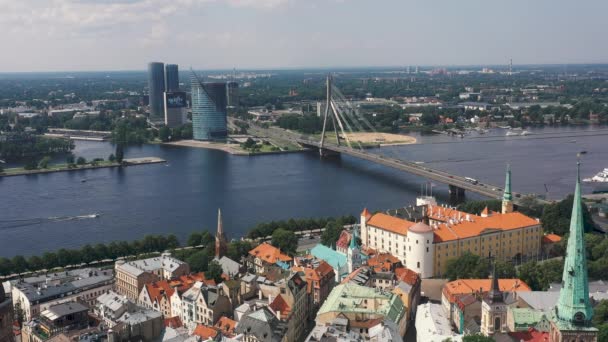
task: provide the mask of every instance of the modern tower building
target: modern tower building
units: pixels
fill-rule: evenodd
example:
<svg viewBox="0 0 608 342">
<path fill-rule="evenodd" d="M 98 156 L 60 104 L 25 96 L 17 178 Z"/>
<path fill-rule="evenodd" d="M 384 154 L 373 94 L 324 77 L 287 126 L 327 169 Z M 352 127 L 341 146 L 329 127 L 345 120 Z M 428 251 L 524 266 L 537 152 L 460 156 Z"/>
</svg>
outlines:
<svg viewBox="0 0 608 342">
<path fill-rule="evenodd" d="M 164 111 L 165 115 L 164 117 L 165 125 L 171 128 L 180 126 L 186 123 L 186 112 L 187 102 L 186 93 L 177 91 L 173 92 L 168 91 L 164 93 Z"/>
<path fill-rule="evenodd" d="M 238 108 L 239 104 L 239 86 L 238 82 L 234 81 L 231 81 L 227 83 L 227 104 L 228 108 Z"/>
<path fill-rule="evenodd" d="M 194 140 L 206 140 L 223 139 L 227 137 L 227 109 L 226 83 L 220 82 L 202 82 L 193 74 L 191 80 L 192 111 L 193 133 Z"/>
<path fill-rule="evenodd" d="M 165 91 L 168 92 L 174 92 L 179 91 L 179 78 L 178 65 L 176 64 L 168 64 L 166 65 L 165 66 Z"/>
<path fill-rule="evenodd" d="M 153 120 L 160 120 L 164 118 L 163 101 L 165 89 L 164 64 L 160 62 L 151 62 L 148 66 L 148 79 L 149 95 L 150 117 Z"/>
<path fill-rule="evenodd" d="M 551 318 L 550 342 L 559 342 L 574 341 L 581 342 L 596 342 L 598 337 L 598 330 L 592 326 L 593 310 L 590 303 L 586 253 L 584 234 L 583 213 L 580 184 L 580 163 L 578 163 L 577 178 L 570 225 L 570 235 L 568 239 L 559 299 L 552 313 Z"/>
</svg>

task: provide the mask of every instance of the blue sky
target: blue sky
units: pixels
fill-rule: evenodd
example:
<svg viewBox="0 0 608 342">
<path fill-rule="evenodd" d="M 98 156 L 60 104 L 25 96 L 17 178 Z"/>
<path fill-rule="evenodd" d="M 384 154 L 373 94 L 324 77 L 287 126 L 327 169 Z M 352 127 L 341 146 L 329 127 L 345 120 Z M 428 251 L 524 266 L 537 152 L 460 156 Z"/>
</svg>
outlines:
<svg viewBox="0 0 608 342">
<path fill-rule="evenodd" d="M 608 1 L 600 0 L 571 1 L 555 0 L 299 0 L 0 0 L 0 26 L 4 32 L 0 36 L 0 72 L 26 71 L 117 70 L 144 70 L 148 61 L 157 60 L 179 64 L 183 68 L 207 69 L 224 68 L 272 68 L 422 65 L 477 65 L 506 64 L 511 57 L 516 64 L 608 63 L 607 22 Z"/>
</svg>

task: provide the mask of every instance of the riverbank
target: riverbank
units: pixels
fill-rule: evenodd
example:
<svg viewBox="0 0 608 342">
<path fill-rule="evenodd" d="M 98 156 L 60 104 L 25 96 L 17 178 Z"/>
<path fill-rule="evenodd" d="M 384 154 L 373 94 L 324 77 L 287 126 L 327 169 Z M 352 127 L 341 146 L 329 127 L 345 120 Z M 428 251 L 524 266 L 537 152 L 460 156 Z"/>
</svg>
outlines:
<svg viewBox="0 0 608 342">
<path fill-rule="evenodd" d="M 239 144 L 234 144 L 214 142 L 191 140 L 182 140 L 178 141 L 161 143 L 161 145 L 186 147 L 218 150 L 226 152 L 233 155 L 242 156 L 250 156 L 261 155 L 276 154 L 300 152 L 306 149 L 274 150 L 271 149 L 272 145 L 263 145 L 260 150 L 253 152 L 252 151 L 243 149 Z"/>
<path fill-rule="evenodd" d="M 67 164 L 57 164 L 49 165 L 48 168 L 40 169 L 27 170 L 22 167 L 5 169 L 4 172 L 0 172 L 0 177 L 5 177 L 27 175 L 60 172 L 86 170 L 90 169 L 109 168 L 124 166 L 130 166 L 151 164 L 166 163 L 166 160 L 158 157 L 144 157 L 142 158 L 134 158 L 124 159 L 122 164 L 117 162 L 104 161 L 100 161 L 94 164 L 89 163 L 84 165 L 78 165 L 70 166 Z"/>
</svg>

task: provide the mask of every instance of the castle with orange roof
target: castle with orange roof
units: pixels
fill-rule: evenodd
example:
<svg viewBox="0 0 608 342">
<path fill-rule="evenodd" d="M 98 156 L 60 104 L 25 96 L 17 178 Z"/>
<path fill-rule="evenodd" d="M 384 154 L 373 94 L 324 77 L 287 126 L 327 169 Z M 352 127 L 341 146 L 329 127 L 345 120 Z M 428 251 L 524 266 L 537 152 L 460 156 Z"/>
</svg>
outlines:
<svg viewBox="0 0 608 342">
<path fill-rule="evenodd" d="M 365 208 L 361 214 L 361 238 L 364 246 L 382 253 L 389 253 L 397 257 L 406 267 L 419 273 L 422 278 L 439 277 L 445 274 L 448 260 L 460 257 L 467 252 L 482 256 L 492 255 L 503 260 L 519 259 L 539 255 L 543 236 L 541 224 L 538 220 L 513 210 L 513 201 L 511 191 L 511 173 L 509 168 L 507 172 L 501 212 L 493 212 L 486 208 L 478 215 L 464 212 L 445 206 L 440 206 L 431 201 L 423 205 L 423 219 L 419 222 L 410 221 L 383 213 L 372 214 Z"/>
</svg>

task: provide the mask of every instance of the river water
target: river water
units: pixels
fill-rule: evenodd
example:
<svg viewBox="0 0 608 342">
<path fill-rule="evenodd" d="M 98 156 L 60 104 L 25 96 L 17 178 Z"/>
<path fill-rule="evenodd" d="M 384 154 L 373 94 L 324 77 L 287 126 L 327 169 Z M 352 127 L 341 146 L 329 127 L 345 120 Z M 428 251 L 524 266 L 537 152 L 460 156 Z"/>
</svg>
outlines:
<svg viewBox="0 0 608 342">
<path fill-rule="evenodd" d="M 379 210 L 413 204 L 425 179 L 346 156 L 331 160 L 320 160 L 315 152 L 249 157 L 233 156 L 220 151 L 155 145 L 127 148 L 126 157 L 156 156 L 166 159 L 169 163 L 114 169 L 105 169 L 0 178 L 0 256 L 31 255 L 61 248 L 77 248 L 85 244 L 142 238 L 146 234 L 174 234 L 184 240 L 192 230 L 215 230 L 217 209 L 222 208 L 225 229 L 229 237 L 238 238 L 256 223 L 284 219 L 358 214 L 365 206 L 371 210 Z M 601 127 L 535 129 L 526 137 L 505 137 L 505 130 L 493 130 L 490 134 L 459 137 L 437 136 L 417 136 L 419 144 L 380 148 L 374 152 L 427 163 L 431 167 L 478 179 L 483 182 L 502 186 L 506 162 L 512 165 L 514 191 L 541 194 L 557 199 L 574 191 L 576 153 L 582 150 L 589 152 L 583 156 L 582 177 L 589 177 L 608 166 L 608 130 Z M 112 144 L 96 142 L 76 142 L 75 154 L 89 159 L 108 156 L 113 150 Z M 438 183 L 432 190 L 443 201 L 447 200 L 447 186 Z M 76 218 L 93 213 L 100 214 L 99 218 Z M 475 195 L 467 194 L 468 198 L 479 199 Z"/>
</svg>

